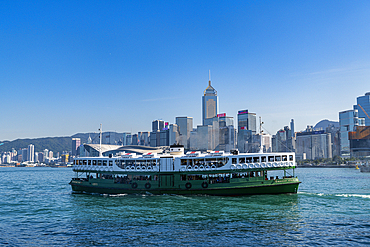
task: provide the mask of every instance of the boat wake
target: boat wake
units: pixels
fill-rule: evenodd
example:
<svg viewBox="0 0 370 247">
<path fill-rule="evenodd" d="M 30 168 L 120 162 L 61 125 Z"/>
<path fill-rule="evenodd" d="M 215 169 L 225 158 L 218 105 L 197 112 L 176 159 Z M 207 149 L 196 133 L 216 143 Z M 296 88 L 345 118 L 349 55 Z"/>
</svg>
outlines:
<svg viewBox="0 0 370 247">
<path fill-rule="evenodd" d="M 352 197 L 359 198 L 370 199 L 370 195 L 366 194 L 344 194 L 346 193 L 338 194 L 320 193 L 301 192 L 300 191 L 296 193 L 300 195 L 302 195 L 315 196 L 326 197 L 336 196 L 334 197 L 347 197 L 354 198 Z"/>
</svg>

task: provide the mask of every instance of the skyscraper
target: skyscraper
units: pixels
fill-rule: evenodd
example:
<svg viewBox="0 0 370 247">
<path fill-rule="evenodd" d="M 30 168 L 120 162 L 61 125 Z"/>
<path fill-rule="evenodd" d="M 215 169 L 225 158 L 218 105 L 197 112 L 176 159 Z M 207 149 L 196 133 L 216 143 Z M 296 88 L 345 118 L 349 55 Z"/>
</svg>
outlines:
<svg viewBox="0 0 370 247">
<path fill-rule="evenodd" d="M 357 105 L 353 106 L 355 107 L 353 108 L 358 110 L 358 117 L 360 118 L 364 118 L 365 120 L 365 126 L 370 126 L 370 117 L 369 119 L 370 113 L 370 91 L 363 96 L 357 97 Z"/>
<path fill-rule="evenodd" d="M 350 143 L 348 135 L 349 132 L 351 132 L 355 131 L 355 126 L 363 126 L 364 120 L 363 118 L 359 118 L 359 113 L 357 109 L 353 110 L 350 110 L 339 112 L 340 138 L 340 153 L 341 157 L 349 157 L 350 155 Z"/>
<path fill-rule="evenodd" d="M 72 138 L 72 156 L 77 156 L 77 149 L 81 144 L 81 139 L 79 138 Z"/>
<path fill-rule="evenodd" d="M 34 162 L 34 145 L 30 144 L 29 146 L 28 144 L 27 155 L 27 161 L 32 162 Z"/>
<path fill-rule="evenodd" d="M 155 132 L 163 130 L 166 126 L 165 127 L 165 122 L 162 120 L 156 120 L 152 122 L 152 132 Z"/>
<path fill-rule="evenodd" d="M 209 84 L 207 88 L 205 89 L 204 94 L 202 97 L 202 120 L 203 118 L 202 124 L 205 125 L 212 125 L 213 117 L 216 117 L 218 112 L 218 99 L 217 92 L 211 85 L 211 81 L 209 78 Z"/>
<path fill-rule="evenodd" d="M 185 149 L 188 149 L 190 144 L 190 132 L 193 131 L 193 118 L 191 117 L 176 117 L 176 124 L 177 124 L 179 128 L 180 138 L 180 144 L 184 145 Z"/>
<path fill-rule="evenodd" d="M 238 150 L 241 152 L 248 152 L 250 148 L 249 147 L 252 143 L 252 136 L 257 134 L 256 133 L 256 114 L 254 113 L 249 113 L 248 110 L 242 110 L 238 112 Z"/>
</svg>

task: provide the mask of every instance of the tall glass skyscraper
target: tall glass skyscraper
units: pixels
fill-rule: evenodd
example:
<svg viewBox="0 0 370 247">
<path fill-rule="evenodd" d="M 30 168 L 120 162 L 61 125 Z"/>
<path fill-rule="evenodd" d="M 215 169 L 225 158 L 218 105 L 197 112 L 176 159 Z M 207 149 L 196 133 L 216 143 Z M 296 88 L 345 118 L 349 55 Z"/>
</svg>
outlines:
<svg viewBox="0 0 370 247">
<path fill-rule="evenodd" d="M 204 94 L 202 98 L 202 118 L 203 120 L 202 125 L 212 125 L 213 118 L 217 116 L 218 110 L 218 99 L 217 92 L 211 85 L 211 80 L 209 80 L 209 84 L 207 88 L 205 89 Z"/>
<path fill-rule="evenodd" d="M 357 105 L 353 108 L 358 110 L 358 117 L 360 118 L 364 118 L 365 120 L 365 126 L 370 126 L 370 117 L 369 119 L 370 113 L 370 91 L 363 96 L 357 97 Z"/>
<path fill-rule="evenodd" d="M 363 122 L 363 118 L 359 118 L 358 116 L 359 116 L 358 110 L 354 109 L 356 110 L 350 110 L 339 112 L 340 137 L 340 153 L 341 157 L 349 157 L 350 155 L 350 142 L 348 136 L 348 132 L 356 131 L 355 130 L 355 126 L 362 126 L 364 121 Z"/>
<path fill-rule="evenodd" d="M 256 114 L 254 113 L 249 113 L 248 110 L 240 110 L 242 111 L 238 111 L 238 117 L 237 115 L 238 121 L 238 150 L 241 152 L 248 152 L 250 149 L 250 144 L 252 144 L 252 136 L 257 134 L 256 133 Z"/>
</svg>

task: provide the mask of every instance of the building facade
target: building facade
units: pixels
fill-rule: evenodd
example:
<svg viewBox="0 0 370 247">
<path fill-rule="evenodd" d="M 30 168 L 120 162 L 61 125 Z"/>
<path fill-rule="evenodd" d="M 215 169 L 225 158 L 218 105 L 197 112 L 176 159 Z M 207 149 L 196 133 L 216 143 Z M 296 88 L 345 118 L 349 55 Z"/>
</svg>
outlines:
<svg viewBox="0 0 370 247">
<path fill-rule="evenodd" d="M 357 97 L 357 105 L 355 105 L 353 109 L 358 110 L 358 116 L 359 118 L 363 118 L 365 122 L 364 125 L 366 126 L 370 126 L 370 91 L 363 96 Z"/>
<path fill-rule="evenodd" d="M 358 111 L 359 110 L 355 109 L 354 110 L 350 110 L 339 112 L 339 116 L 340 136 L 340 156 L 344 158 L 349 158 L 350 156 L 350 149 L 349 132 L 351 132 L 355 131 L 355 127 L 358 126 L 363 126 L 364 124 L 364 119 L 358 117 Z"/>
<path fill-rule="evenodd" d="M 207 88 L 206 88 L 202 97 L 202 125 L 212 125 L 213 118 L 217 116 L 218 112 L 218 100 L 217 91 L 211 86 L 211 82 L 209 79 L 209 84 Z"/>
<path fill-rule="evenodd" d="M 256 127 L 256 114 L 254 113 L 249 113 L 248 110 L 239 110 L 238 113 L 237 118 L 238 122 L 237 147 L 240 152 L 244 153 L 248 152 L 252 152 L 253 146 L 253 136 L 256 135 L 257 130 Z"/>
<path fill-rule="evenodd" d="M 307 128 L 306 131 L 296 133 L 296 159 L 301 160 L 307 159 L 312 160 L 322 158 L 332 158 L 332 151 L 331 134 L 327 133 L 323 130 L 317 131 L 310 129 L 312 128 Z"/>
<path fill-rule="evenodd" d="M 72 155 L 73 157 L 77 156 L 77 150 L 78 148 L 81 144 L 81 139 L 79 138 L 72 138 Z"/>
<path fill-rule="evenodd" d="M 176 123 L 179 129 L 179 135 L 180 133 L 179 140 L 179 144 L 183 145 L 185 149 L 189 149 L 190 147 L 190 132 L 193 131 L 193 118 L 191 117 L 176 117 Z"/>
</svg>

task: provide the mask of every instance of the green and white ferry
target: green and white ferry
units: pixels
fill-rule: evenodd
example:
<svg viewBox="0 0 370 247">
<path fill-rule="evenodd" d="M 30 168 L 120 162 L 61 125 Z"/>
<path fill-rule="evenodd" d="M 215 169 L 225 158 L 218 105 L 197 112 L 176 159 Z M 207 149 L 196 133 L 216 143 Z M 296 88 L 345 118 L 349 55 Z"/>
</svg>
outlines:
<svg viewBox="0 0 370 247">
<path fill-rule="evenodd" d="M 294 153 L 240 153 L 236 150 L 229 153 L 221 151 L 213 151 L 205 153 L 194 151 L 185 153 L 182 145 L 171 145 L 169 152 L 159 153 L 147 153 L 139 155 L 135 153 L 127 153 L 123 152 L 113 156 L 105 157 L 100 153 L 99 157 L 75 158 L 73 168 L 75 175 L 70 182 L 73 192 L 98 193 L 105 194 L 142 194 L 146 193 L 157 194 L 196 195 L 229 196 L 237 196 L 259 194 L 297 193 L 300 182 L 296 176 L 294 170 L 296 166 Z M 281 176 L 275 176 L 280 169 Z"/>
</svg>

